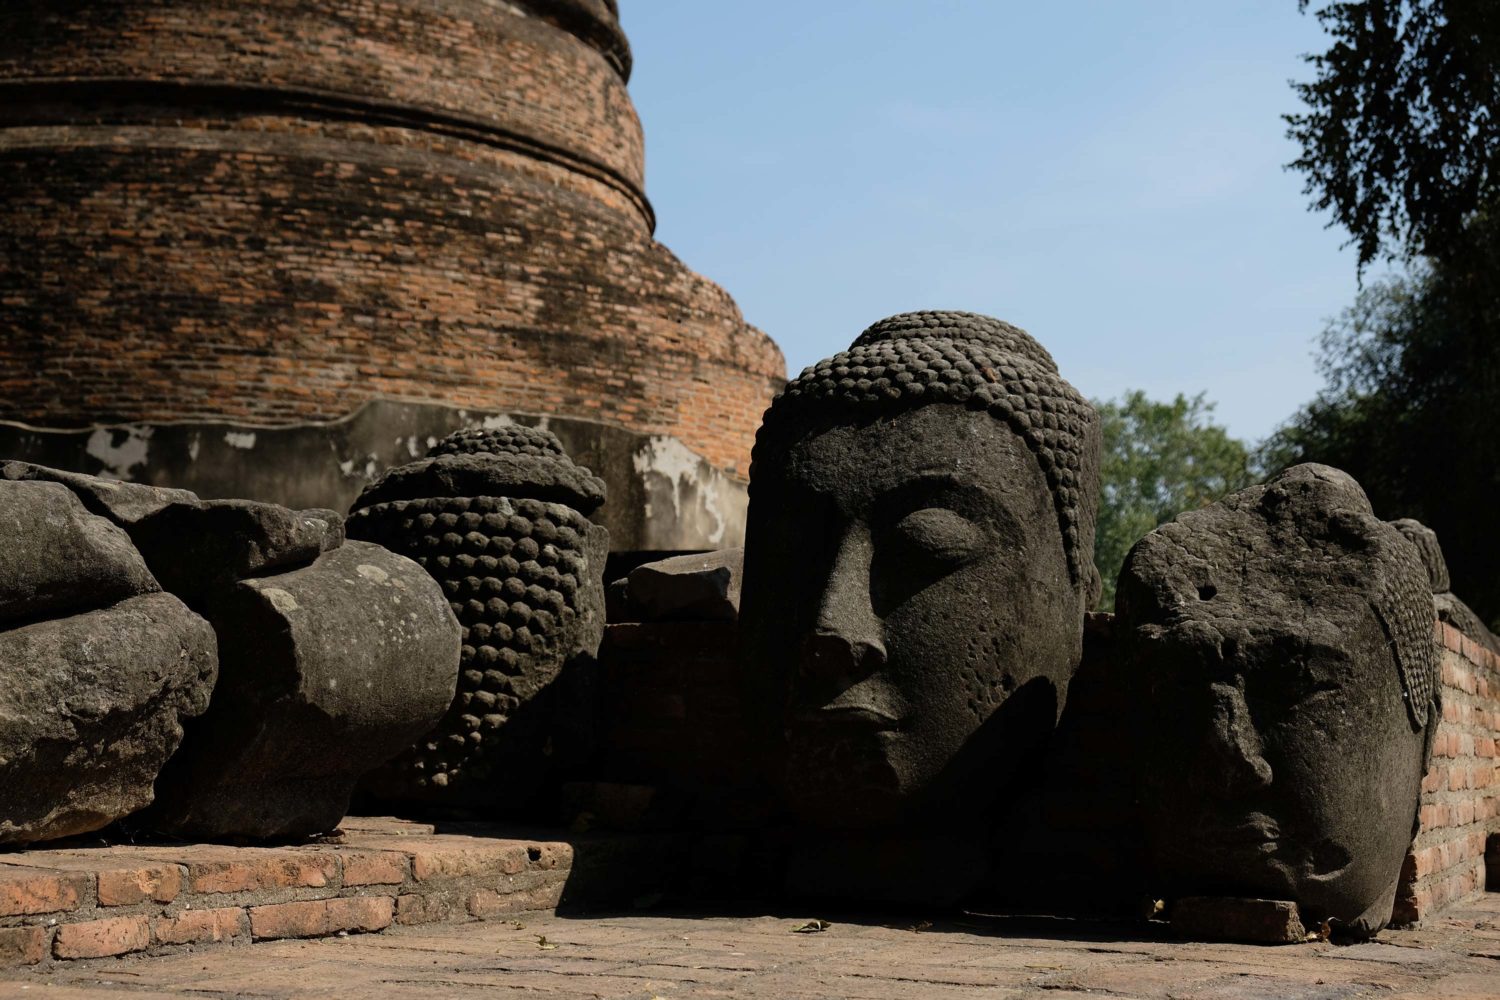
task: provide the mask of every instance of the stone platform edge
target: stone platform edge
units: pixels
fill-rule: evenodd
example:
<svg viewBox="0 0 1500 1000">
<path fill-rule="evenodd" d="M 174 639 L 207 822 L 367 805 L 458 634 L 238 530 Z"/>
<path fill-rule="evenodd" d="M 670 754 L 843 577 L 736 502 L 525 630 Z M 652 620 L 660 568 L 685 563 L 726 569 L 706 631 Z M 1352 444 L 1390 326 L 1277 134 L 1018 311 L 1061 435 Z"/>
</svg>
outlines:
<svg viewBox="0 0 1500 1000">
<path fill-rule="evenodd" d="M 310 845 L 265 848 L 197 844 L 67 847 L 0 854 L 0 968 L 170 950 L 191 946 L 378 932 L 392 926 L 501 917 L 520 911 L 556 909 L 575 866 L 575 844 L 551 840 L 527 840 L 476 833 L 437 833 L 433 826 L 392 819 L 350 818 L 335 837 Z"/>
</svg>

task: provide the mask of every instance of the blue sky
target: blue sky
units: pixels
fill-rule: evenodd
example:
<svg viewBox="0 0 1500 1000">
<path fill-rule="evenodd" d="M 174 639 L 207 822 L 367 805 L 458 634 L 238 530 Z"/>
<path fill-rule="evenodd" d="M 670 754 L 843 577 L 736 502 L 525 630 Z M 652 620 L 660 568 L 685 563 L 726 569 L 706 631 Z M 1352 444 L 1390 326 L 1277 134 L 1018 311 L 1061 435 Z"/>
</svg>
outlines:
<svg viewBox="0 0 1500 1000">
<path fill-rule="evenodd" d="M 1325 321 L 1351 303 L 1357 289 L 1354 252 L 1307 204 L 1300 175 L 1282 169 L 1297 153 L 1279 116 L 1299 108 L 1287 81 L 1310 76 L 1299 55 L 1327 47 L 1315 19 L 1283 0 L 622 0 L 622 18 L 637 57 L 631 90 L 646 129 L 648 192 L 659 215 L 658 239 L 734 295 L 748 319 L 780 343 L 792 372 L 846 346 L 865 325 L 890 313 L 919 308 L 958 308 L 990 313 L 1025 327 L 1053 352 L 1065 377 L 1090 397 L 1109 398 L 1136 387 L 1158 397 L 1203 391 L 1218 405 L 1216 419 L 1241 438 L 1262 438 L 1318 390 L 1314 346 Z"/>
</svg>

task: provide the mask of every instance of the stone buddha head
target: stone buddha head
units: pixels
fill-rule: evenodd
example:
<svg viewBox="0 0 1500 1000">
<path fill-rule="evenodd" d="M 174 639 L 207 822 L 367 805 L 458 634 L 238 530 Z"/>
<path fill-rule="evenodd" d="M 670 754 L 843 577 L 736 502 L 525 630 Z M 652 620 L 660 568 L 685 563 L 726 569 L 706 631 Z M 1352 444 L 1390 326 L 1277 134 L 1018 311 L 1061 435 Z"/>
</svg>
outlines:
<svg viewBox="0 0 1500 1000">
<path fill-rule="evenodd" d="M 1378 519 L 1357 482 L 1327 466 L 1303 465 L 1158 528 L 1134 546 L 1119 577 L 1116 627 L 1122 659 L 1135 693 L 1142 754 L 1141 806 L 1158 885 L 1167 896 L 1247 896 L 1296 901 L 1306 922 L 1330 919 L 1339 932 L 1365 937 L 1386 924 L 1413 829 L 1432 731 L 1437 723 L 1433 605 L 1427 571 L 1417 550 L 1396 528 Z"/>
<path fill-rule="evenodd" d="M 822 826 L 862 828 L 948 823 L 993 801 L 1050 735 L 1081 650 L 1083 614 L 1098 585 L 1091 558 L 1098 492 L 1099 423 L 1093 407 L 1059 376 L 1051 356 L 1024 331 L 995 319 L 956 311 L 896 315 L 867 329 L 848 350 L 803 371 L 773 402 L 758 433 L 752 464 L 741 619 L 749 676 L 772 729 L 772 779 L 801 819 Z"/>
<path fill-rule="evenodd" d="M 526 815 L 562 760 L 565 734 L 588 721 L 583 706 L 568 701 L 564 670 L 596 654 L 604 629 L 603 575 L 608 549 L 608 530 L 588 520 L 605 500 L 604 483 L 571 459 L 551 431 L 512 424 L 456 431 L 435 444 L 425 458 L 387 471 L 359 496 L 347 522 L 349 536 L 375 542 L 418 563 L 439 582 L 463 631 L 456 697 L 438 726 L 416 745 L 366 778 L 364 789 L 383 801 L 423 802 Z"/>
</svg>

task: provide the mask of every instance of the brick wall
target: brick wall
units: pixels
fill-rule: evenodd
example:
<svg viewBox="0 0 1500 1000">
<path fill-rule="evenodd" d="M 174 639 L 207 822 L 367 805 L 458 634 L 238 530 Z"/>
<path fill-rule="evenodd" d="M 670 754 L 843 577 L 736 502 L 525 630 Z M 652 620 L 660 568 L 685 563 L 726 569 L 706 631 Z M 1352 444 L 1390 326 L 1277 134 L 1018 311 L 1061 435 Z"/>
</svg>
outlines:
<svg viewBox="0 0 1500 1000">
<path fill-rule="evenodd" d="M 779 350 L 742 318 L 731 298 L 651 239 L 651 211 L 642 191 L 641 133 L 608 32 L 619 28 L 597 0 L 533 0 L 521 5 L 478 0 L 130 0 L 112 5 L 34 2 L 0 10 L 0 219 L 0 418 L 44 426 L 220 420 L 266 425 L 341 418 L 374 397 L 583 418 L 677 437 L 716 466 L 744 477 L 754 430 L 785 369 Z"/>
<path fill-rule="evenodd" d="M 1500 737 L 1500 659 L 1444 622 L 1437 625 L 1437 638 L 1441 654 L 1443 712 L 1427 774 L 1423 781 L 1418 832 L 1406 861 L 1394 916 L 1395 923 L 1409 923 L 1429 918 L 1448 906 L 1470 899 L 1486 889 L 1485 855 L 1488 838 L 1500 832 L 1500 785 L 1497 780 L 1496 740 Z"/>
</svg>

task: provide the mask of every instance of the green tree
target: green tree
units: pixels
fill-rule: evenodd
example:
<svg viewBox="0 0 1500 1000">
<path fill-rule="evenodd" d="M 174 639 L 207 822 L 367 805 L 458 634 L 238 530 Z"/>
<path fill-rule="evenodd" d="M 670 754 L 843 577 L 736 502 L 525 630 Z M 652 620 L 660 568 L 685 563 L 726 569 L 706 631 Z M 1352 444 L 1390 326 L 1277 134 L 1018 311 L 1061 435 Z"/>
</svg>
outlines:
<svg viewBox="0 0 1500 1000">
<path fill-rule="evenodd" d="M 1201 393 L 1191 398 L 1180 394 L 1171 402 L 1152 401 L 1140 390 L 1129 391 L 1118 401 L 1094 402 L 1100 413 L 1103 435 L 1102 488 L 1094 558 L 1104 584 L 1099 609 L 1113 609 L 1116 577 L 1131 546 L 1144 535 L 1181 512 L 1208 505 L 1227 493 L 1248 486 L 1254 480 L 1248 447 L 1210 420 L 1214 406 Z"/>
<path fill-rule="evenodd" d="M 1500 622 L 1500 436 L 1494 430 L 1500 407 L 1500 302 L 1492 285 L 1500 270 L 1500 230 L 1481 216 L 1469 225 L 1472 254 L 1457 262 L 1432 261 L 1415 265 L 1408 275 L 1366 286 L 1353 306 L 1323 334 L 1321 363 L 1327 387 L 1266 442 L 1261 464 L 1273 469 L 1300 461 L 1319 461 L 1344 469 L 1361 482 L 1380 517 L 1417 517 L 1439 534 L 1455 591 L 1495 628 Z"/>
<path fill-rule="evenodd" d="M 1289 135 L 1301 145 L 1304 154 L 1291 165 L 1304 173 L 1317 210 L 1332 210 L 1334 222 L 1347 230 L 1358 247 L 1361 269 L 1380 255 L 1453 257 L 1465 251 L 1467 225 L 1477 210 L 1494 205 L 1500 152 L 1500 85 L 1500 5 L 1493 0 L 1355 0 L 1325 4 L 1316 15 L 1334 42 L 1326 52 L 1306 57 L 1316 71 L 1315 80 L 1292 85 L 1308 110 L 1288 117 Z M 1309 0 L 1298 0 L 1305 12 Z"/>
<path fill-rule="evenodd" d="M 1440 535 L 1456 592 L 1492 623 L 1500 622 L 1500 440 L 1493 428 L 1500 406 L 1500 151 L 1500 4 L 1492 0 L 1351 0 L 1323 5 L 1316 14 L 1333 37 L 1329 50 L 1308 59 L 1318 72 L 1314 82 L 1294 85 L 1308 111 L 1287 118 L 1304 154 L 1291 165 L 1305 174 L 1316 208 L 1329 209 L 1359 247 L 1361 268 L 1381 255 L 1406 263 L 1407 274 L 1366 286 L 1353 306 L 1325 330 L 1320 353 L 1326 388 L 1267 443 L 1261 459 L 1269 469 L 1300 461 L 1319 461 L 1342 468 L 1359 479 L 1381 517 L 1418 517 Z"/>
</svg>

